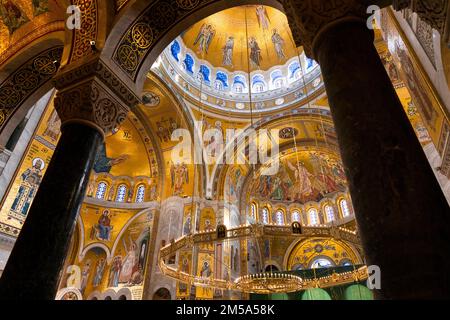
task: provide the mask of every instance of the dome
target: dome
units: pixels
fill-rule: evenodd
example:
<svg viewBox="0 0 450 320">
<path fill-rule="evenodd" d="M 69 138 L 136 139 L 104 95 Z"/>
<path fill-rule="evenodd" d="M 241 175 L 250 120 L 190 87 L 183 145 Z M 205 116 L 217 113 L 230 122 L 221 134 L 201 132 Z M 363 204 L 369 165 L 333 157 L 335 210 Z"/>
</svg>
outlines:
<svg viewBox="0 0 450 320">
<path fill-rule="evenodd" d="M 181 96 L 206 109 L 223 114 L 235 113 L 241 116 L 274 112 L 296 105 L 305 105 L 324 90 L 319 66 L 316 62 L 306 57 L 302 47 L 298 48 L 294 44 L 285 14 L 275 8 L 255 5 L 234 7 L 217 13 L 196 23 L 181 34 L 165 49 L 151 70 L 173 84 L 179 91 Z"/>
</svg>

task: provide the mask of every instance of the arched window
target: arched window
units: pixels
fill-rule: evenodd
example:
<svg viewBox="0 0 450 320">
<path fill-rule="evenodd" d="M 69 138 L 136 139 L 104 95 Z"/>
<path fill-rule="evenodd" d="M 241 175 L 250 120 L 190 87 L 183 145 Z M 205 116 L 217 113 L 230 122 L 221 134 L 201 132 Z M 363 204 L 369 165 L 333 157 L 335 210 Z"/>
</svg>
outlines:
<svg viewBox="0 0 450 320">
<path fill-rule="evenodd" d="M 334 210 L 332 206 L 328 205 L 327 204 L 324 208 L 325 213 L 327 220 L 327 222 L 331 222 L 335 220 Z"/>
<path fill-rule="evenodd" d="M 145 185 L 141 184 L 137 189 L 136 200 L 137 203 L 141 203 L 144 202 L 145 194 Z"/>
<path fill-rule="evenodd" d="M 279 89 L 283 87 L 284 83 L 283 79 L 281 78 L 279 78 L 274 81 L 274 85 L 275 89 Z"/>
<path fill-rule="evenodd" d="M 350 211 L 347 200 L 344 199 L 340 201 L 340 206 L 343 218 L 344 217 L 348 217 L 350 215 Z"/>
<path fill-rule="evenodd" d="M 219 81 L 215 81 L 214 86 L 215 89 L 221 91 L 223 90 L 223 83 Z"/>
<path fill-rule="evenodd" d="M 292 214 L 292 222 L 301 222 L 300 219 L 300 212 L 296 210 L 296 212 L 295 210 Z"/>
<path fill-rule="evenodd" d="M 312 208 L 308 210 L 309 222 L 310 225 L 317 225 L 319 224 L 318 213 L 316 209 Z"/>
<path fill-rule="evenodd" d="M 243 86 L 239 84 L 235 84 L 234 87 L 234 92 L 237 93 L 242 93 L 243 91 Z"/>
<path fill-rule="evenodd" d="M 104 199 L 105 197 L 106 192 L 107 188 L 107 183 L 105 182 L 100 182 L 98 185 L 96 195 L 95 197 L 98 199 Z"/>
<path fill-rule="evenodd" d="M 127 189 L 126 185 L 122 184 L 120 185 L 119 185 L 116 198 L 116 202 L 124 202 L 127 194 Z"/>
<path fill-rule="evenodd" d="M 263 208 L 262 211 L 262 217 L 261 217 L 263 224 L 268 224 L 269 222 L 269 213 L 267 208 Z"/>
<path fill-rule="evenodd" d="M 252 203 L 251 206 L 250 214 L 251 218 L 255 219 L 256 217 L 256 204 L 254 203 Z"/>
<path fill-rule="evenodd" d="M 260 93 L 264 91 L 264 84 L 262 83 L 257 83 L 253 85 L 253 89 L 255 93 Z"/>
<path fill-rule="evenodd" d="M 276 213 L 275 219 L 276 217 L 276 223 L 279 225 L 284 225 L 284 216 L 283 211 L 279 210 Z"/>
</svg>

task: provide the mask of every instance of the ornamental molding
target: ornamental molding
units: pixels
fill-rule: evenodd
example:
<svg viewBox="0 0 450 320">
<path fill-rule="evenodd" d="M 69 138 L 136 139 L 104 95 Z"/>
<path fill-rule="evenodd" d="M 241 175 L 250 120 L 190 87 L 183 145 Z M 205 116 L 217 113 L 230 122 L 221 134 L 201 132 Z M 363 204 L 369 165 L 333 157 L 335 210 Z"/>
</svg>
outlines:
<svg viewBox="0 0 450 320">
<path fill-rule="evenodd" d="M 62 56 L 63 50 L 63 46 L 57 46 L 48 49 L 38 54 L 26 62 L 14 71 L 5 81 L 0 84 L 0 132 L 14 114 L 33 93 L 47 83 L 57 72 L 57 68 L 53 61 L 60 61 Z"/>
<path fill-rule="evenodd" d="M 55 77 L 54 82 L 55 87 L 60 91 L 62 91 L 72 86 L 77 84 L 86 79 L 94 77 L 109 89 L 117 98 L 123 104 L 127 107 L 130 108 L 140 103 L 141 101 L 127 85 L 118 77 L 115 74 L 101 59 L 97 58 L 78 67 L 61 73 Z"/>
<path fill-rule="evenodd" d="M 445 43 L 450 43 L 450 0 L 393 0 L 393 8 L 398 11 L 408 9 L 416 13 L 422 21 L 426 22 L 430 26 L 438 31 L 441 35 Z"/>
</svg>

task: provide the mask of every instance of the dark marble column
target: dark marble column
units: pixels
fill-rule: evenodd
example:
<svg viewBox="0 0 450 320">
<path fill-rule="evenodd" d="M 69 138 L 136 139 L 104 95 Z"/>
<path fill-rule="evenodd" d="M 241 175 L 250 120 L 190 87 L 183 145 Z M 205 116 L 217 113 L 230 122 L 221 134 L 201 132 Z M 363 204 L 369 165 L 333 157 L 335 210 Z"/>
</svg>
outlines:
<svg viewBox="0 0 450 320">
<path fill-rule="evenodd" d="M 314 56 L 321 66 L 344 165 L 365 253 L 368 265 L 378 265 L 381 269 L 381 290 L 375 290 L 376 298 L 383 299 L 450 298 L 450 209 L 411 125 L 373 44 L 373 31 L 368 29 L 364 6 L 359 8 L 354 0 L 341 1 L 338 5 L 327 0 L 294 1 L 299 5 L 296 12 L 299 18 L 296 22 L 309 55 Z"/>
<path fill-rule="evenodd" d="M 117 129 L 126 118 L 130 107 L 139 101 L 101 60 L 95 60 L 86 65 L 63 72 L 55 79 L 55 85 L 58 91 L 54 104 L 62 123 L 62 134 L 57 147 L 28 214 L 27 218 L 0 280 L 0 299 L 54 299 L 77 216 L 84 198 L 90 174 L 99 145 L 104 142 L 104 136 Z"/>
<path fill-rule="evenodd" d="M 85 194 L 90 172 L 93 166 L 97 150 L 103 139 L 102 134 L 97 130 L 83 124 L 71 123 L 63 127 L 60 140 L 34 200 L 25 223 L 9 259 L 0 281 L 0 299 L 54 299 L 58 284 L 61 270 L 75 225 L 76 218 Z"/>
</svg>

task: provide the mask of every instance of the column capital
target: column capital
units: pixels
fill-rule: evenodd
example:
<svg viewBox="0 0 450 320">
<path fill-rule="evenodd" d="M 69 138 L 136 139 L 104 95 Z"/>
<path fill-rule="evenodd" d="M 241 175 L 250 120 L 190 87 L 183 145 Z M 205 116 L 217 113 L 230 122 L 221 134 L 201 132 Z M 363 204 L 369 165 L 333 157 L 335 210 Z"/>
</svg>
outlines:
<svg viewBox="0 0 450 320">
<path fill-rule="evenodd" d="M 339 23 L 347 21 L 360 21 L 365 24 L 368 18 L 367 9 L 367 5 L 362 0 L 285 0 L 283 3 L 296 44 L 303 46 L 306 54 L 310 57 L 314 57 L 317 44 L 325 31 L 330 28 Z"/>
<path fill-rule="evenodd" d="M 75 69 L 65 70 L 55 77 L 54 84 L 58 92 L 55 101 L 55 107 L 61 119 L 63 125 L 70 122 L 75 122 L 82 123 L 95 128 L 105 135 L 112 133 L 112 131 L 118 128 L 125 119 L 130 108 L 139 103 L 139 100 L 133 92 L 99 59 L 95 59 Z"/>
</svg>

